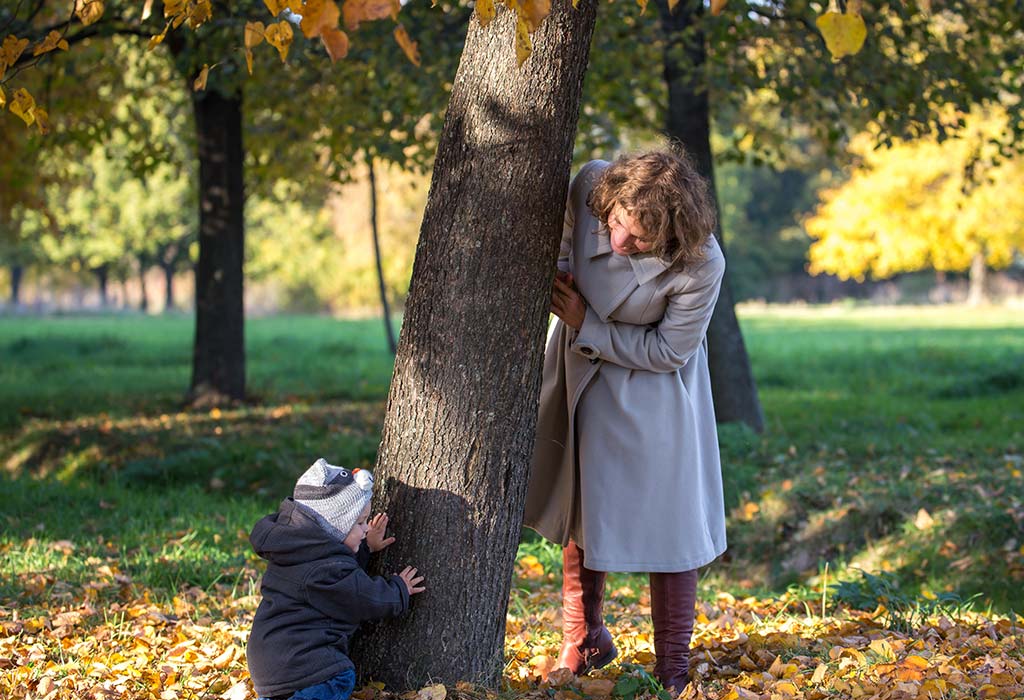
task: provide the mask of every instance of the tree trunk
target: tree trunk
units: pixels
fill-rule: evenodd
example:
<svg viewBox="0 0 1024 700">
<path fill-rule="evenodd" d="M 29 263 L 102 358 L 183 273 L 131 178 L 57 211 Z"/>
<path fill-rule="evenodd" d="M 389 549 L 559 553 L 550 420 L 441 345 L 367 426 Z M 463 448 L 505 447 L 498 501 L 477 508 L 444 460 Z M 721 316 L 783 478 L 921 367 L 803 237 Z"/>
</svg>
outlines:
<svg viewBox="0 0 1024 700">
<path fill-rule="evenodd" d="M 23 266 L 18 264 L 14 264 L 9 267 L 10 277 L 10 302 L 12 306 L 16 308 L 20 305 L 20 293 L 24 270 Z"/>
<path fill-rule="evenodd" d="M 379 242 L 375 169 L 373 159 L 371 156 L 367 160 L 369 171 L 369 179 L 371 206 L 370 218 L 378 281 L 383 313 L 383 317 L 389 350 L 392 355 L 396 355 L 397 347 L 393 326 L 392 326 L 386 286 L 382 265 L 382 261 Z"/>
<path fill-rule="evenodd" d="M 412 277 L 377 463 L 378 502 L 393 514 L 397 541 L 383 553 L 380 570 L 390 573 L 409 563 L 425 574 L 428 591 L 413 602 L 409 616 L 381 624 L 356 653 L 359 671 L 396 689 L 417 688 L 430 681 L 453 684 L 461 679 L 495 686 L 501 675 L 506 610 L 534 441 L 546 326 L 582 88 L 595 16 L 594 0 L 582 0 L 574 11 L 569 0 L 555 0 L 551 14 L 534 35 L 534 54 L 518 70 L 513 49 L 514 15 L 502 5 L 486 29 L 472 19 L 440 139 Z"/>
<path fill-rule="evenodd" d="M 228 399 L 243 399 L 245 395 L 244 311 L 243 304 L 244 199 L 241 96 L 225 97 L 214 90 L 199 92 L 191 91 L 197 132 L 199 164 L 199 257 L 195 271 L 196 319 L 190 400 L 194 403 L 218 403 Z"/>
<path fill-rule="evenodd" d="M 94 273 L 97 278 L 100 308 L 106 309 L 109 303 L 108 288 L 109 277 L 108 268 L 105 264 L 94 269 Z"/>
<path fill-rule="evenodd" d="M 987 273 L 986 258 L 984 250 L 979 250 L 972 258 L 969 274 L 969 288 L 967 300 L 967 304 L 971 306 L 979 306 L 987 301 L 987 291 L 986 287 L 987 279 Z"/>
<path fill-rule="evenodd" d="M 140 299 L 139 310 L 144 313 L 148 312 L 149 304 L 146 283 L 146 277 L 147 265 L 141 257 L 138 261 L 139 267 Z"/>
<path fill-rule="evenodd" d="M 700 28 L 699 19 L 704 10 L 702 0 L 682 0 L 671 13 L 665 0 L 658 0 L 658 8 L 666 38 L 664 58 L 664 74 L 668 89 L 667 133 L 670 137 L 682 143 L 694 161 L 699 171 L 710 183 L 716 208 L 718 204 L 710 139 L 710 109 L 706 78 L 706 48 L 704 35 Z M 709 362 L 716 419 L 719 423 L 741 421 L 760 433 L 764 427 L 764 417 L 743 337 L 735 312 L 728 269 L 708 331 Z M 724 252 L 725 248 L 720 224 L 715 233 Z"/>
<path fill-rule="evenodd" d="M 164 275 L 164 300 L 165 300 L 163 312 L 166 313 L 174 310 L 174 280 L 175 268 L 173 264 L 168 264 L 161 262 L 159 265 Z"/>
</svg>

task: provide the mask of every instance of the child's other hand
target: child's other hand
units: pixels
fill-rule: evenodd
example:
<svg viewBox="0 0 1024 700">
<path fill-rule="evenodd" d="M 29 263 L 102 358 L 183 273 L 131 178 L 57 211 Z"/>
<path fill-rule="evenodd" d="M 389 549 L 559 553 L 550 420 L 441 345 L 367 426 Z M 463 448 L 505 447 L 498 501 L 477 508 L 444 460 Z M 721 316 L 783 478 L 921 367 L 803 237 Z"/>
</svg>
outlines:
<svg viewBox="0 0 1024 700">
<path fill-rule="evenodd" d="M 367 546 L 371 552 L 377 552 L 387 547 L 395 541 L 395 537 L 386 537 L 386 530 L 388 523 L 388 517 L 386 513 L 379 513 L 370 520 L 369 524 L 369 528 L 366 535 Z"/>
<path fill-rule="evenodd" d="M 407 566 L 402 572 L 397 575 L 404 583 L 410 596 L 425 591 L 425 586 L 420 585 L 423 581 L 423 576 L 417 576 L 417 569 Z"/>
</svg>

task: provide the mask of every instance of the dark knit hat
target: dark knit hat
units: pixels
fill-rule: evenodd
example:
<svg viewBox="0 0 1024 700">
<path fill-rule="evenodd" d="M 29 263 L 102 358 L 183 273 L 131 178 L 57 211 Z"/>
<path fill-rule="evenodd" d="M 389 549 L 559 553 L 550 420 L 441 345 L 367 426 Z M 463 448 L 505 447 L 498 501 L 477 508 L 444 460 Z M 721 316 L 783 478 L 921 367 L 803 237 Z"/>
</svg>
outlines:
<svg viewBox="0 0 1024 700">
<path fill-rule="evenodd" d="M 372 499 L 373 477 L 369 471 L 358 469 L 349 470 L 329 464 L 321 457 L 297 480 L 293 493 L 294 501 L 311 510 L 339 532 L 341 537 L 345 537 L 357 522 L 362 511 Z"/>
</svg>

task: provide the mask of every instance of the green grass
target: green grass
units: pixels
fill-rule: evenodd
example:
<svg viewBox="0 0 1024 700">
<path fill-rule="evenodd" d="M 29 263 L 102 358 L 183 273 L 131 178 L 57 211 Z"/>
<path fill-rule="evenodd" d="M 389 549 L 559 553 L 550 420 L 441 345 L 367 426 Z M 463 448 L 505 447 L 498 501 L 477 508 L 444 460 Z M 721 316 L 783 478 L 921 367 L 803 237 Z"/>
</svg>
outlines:
<svg viewBox="0 0 1024 700">
<path fill-rule="evenodd" d="M 0 318 L 0 462 L 5 503 L 0 520 L 0 604 L 32 605 L 61 585 L 93 581 L 98 566 L 110 566 L 157 595 L 172 596 L 179 587 L 247 582 L 255 564 L 244 537 L 253 522 L 286 495 L 298 471 L 320 454 L 350 465 L 373 465 L 391 367 L 379 321 L 338 321 L 315 316 L 250 320 L 246 329 L 250 403 L 221 411 L 186 411 L 181 404 L 190 373 L 191 318 L 94 317 L 35 319 Z M 798 590 L 817 600 L 825 583 L 862 580 L 857 569 L 887 573 L 909 601 L 951 591 L 1001 610 L 1024 610 L 1024 313 L 1011 310 L 829 308 L 741 309 L 741 316 L 768 424 L 763 436 L 729 425 L 720 430 L 731 547 L 725 558 L 706 570 L 701 585 L 738 594 Z M 527 536 L 522 548 L 558 574 L 559 550 Z M 614 577 L 612 586 L 640 588 L 641 577 Z"/>
</svg>

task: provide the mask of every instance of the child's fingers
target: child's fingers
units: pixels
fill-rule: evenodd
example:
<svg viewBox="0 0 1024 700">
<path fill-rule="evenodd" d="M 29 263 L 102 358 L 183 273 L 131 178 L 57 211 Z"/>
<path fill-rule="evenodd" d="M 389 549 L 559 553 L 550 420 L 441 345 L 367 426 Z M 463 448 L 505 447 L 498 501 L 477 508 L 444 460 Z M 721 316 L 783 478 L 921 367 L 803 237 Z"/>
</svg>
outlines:
<svg viewBox="0 0 1024 700">
<path fill-rule="evenodd" d="M 388 546 L 396 541 L 396 538 L 393 536 L 385 539 L 381 541 L 381 545 L 384 547 Z"/>
</svg>

